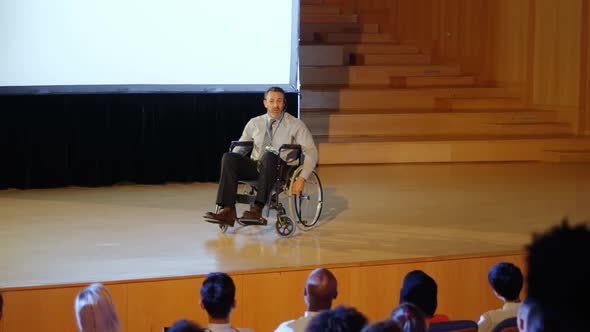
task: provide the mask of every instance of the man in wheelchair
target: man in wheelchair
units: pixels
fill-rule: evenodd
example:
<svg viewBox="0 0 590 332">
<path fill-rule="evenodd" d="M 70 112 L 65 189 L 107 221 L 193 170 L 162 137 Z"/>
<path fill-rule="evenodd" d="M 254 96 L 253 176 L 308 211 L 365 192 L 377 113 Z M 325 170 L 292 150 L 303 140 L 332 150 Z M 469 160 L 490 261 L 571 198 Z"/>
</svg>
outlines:
<svg viewBox="0 0 590 332">
<path fill-rule="evenodd" d="M 277 176 L 278 163 L 285 163 L 281 158 L 277 150 L 284 144 L 295 144 L 300 145 L 304 158 L 302 169 L 299 175 L 292 185 L 292 193 L 298 195 L 303 189 L 305 181 L 313 171 L 318 159 L 318 152 L 310 132 L 302 121 L 285 112 L 285 94 L 282 88 L 272 87 L 265 92 L 263 103 L 267 110 L 266 114 L 251 119 L 245 127 L 239 141 L 254 142 L 250 157 L 238 151 L 226 152 L 222 157 L 220 177 L 216 203 L 222 209 L 217 212 L 206 212 L 205 221 L 222 224 L 233 227 L 237 217 L 235 208 L 238 185 L 238 181 L 257 181 L 257 191 L 255 201 L 250 210 L 244 212 L 240 219 L 247 220 L 262 220 L 262 211 L 268 200 Z"/>
</svg>

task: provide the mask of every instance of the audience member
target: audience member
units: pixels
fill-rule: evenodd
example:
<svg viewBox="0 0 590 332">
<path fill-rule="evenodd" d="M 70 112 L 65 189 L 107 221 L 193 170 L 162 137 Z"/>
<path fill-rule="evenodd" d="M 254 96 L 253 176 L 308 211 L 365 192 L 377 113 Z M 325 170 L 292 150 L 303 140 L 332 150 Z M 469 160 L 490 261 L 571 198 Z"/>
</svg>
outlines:
<svg viewBox="0 0 590 332">
<path fill-rule="evenodd" d="M 389 319 L 381 321 L 366 326 L 363 328 L 361 332 L 403 332 L 400 328 L 397 323 Z"/>
<path fill-rule="evenodd" d="M 75 300 L 75 310 L 78 327 L 81 332 L 116 332 L 120 331 L 120 323 L 110 294 L 106 288 L 100 283 L 94 283 L 79 292 Z"/>
<path fill-rule="evenodd" d="M 303 316 L 296 319 L 284 322 L 278 326 L 275 332 L 279 332 L 304 331 L 310 320 L 322 310 L 328 310 L 332 307 L 332 302 L 337 296 L 337 281 L 334 275 L 329 270 L 321 268 L 317 268 L 310 273 L 307 279 L 303 292 L 305 303 L 307 308 Z"/>
<path fill-rule="evenodd" d="M 204 332 L 204 330 L 197 324 L 191 321 L 182 319 L 184 320 L 179 320 L 174 323 L 173 326 L 169 328 L 166 332 Z"/>
<path fill-rule="evenodd" d="M 218 272 L 208 274 L 201 287 L 200 292 L 201 300 L 200 305 L 208 314 L 208 326 L 206 331 L 211 332 L 240 331 L 240 332 L 253 331 L 250 329 L 242 328 L 236 329 L 230 326 L 230 316 L 231 312 L 235 306 L 235 286 L 231 277 L 223 272 Z"/>
<path fill-rule="evenodd" d="M 501 262 L 493 266 L 488 273 L 488 280 L 494 292 L 495 296 L 504 302 L 503 307 L 499 309 L 488 311 L 482 314 L 478 323 L 478 332 L 491 332 L 497 324 L 508 318 L 515 317 L 521 304 L 520 294 L 523 284 L 523 276 L 521 270 L 513 264 L 505 262 Z"/>
<path fill-rule="evenodd" d="M 418 307 L 411 303 L 402 303 L 392 311 L 391 316 L 392 321 L 396 322 L 403 332 L 427 332 L 429 325 L 426 316 L 422 310 Z"/>
<path fill-rule="evenodd" d="M 404 278 L 402 287 L 400 291 L 400 304 L 407 302 L 414 304 L 422 310 L 425 314 L 429 323 L 442 322 L 448 321 L 449 319 L 446 315 L 436 314 L 435 313 L 437 306 L 437 285 L 433 278 L 432 278 L 421 270 L 415 270 L 408 273 Z"/>
<path fill-rule="evenodd" d="M 361 313 L 354 308 L 350 307 L 339 306 L 331 310 L 324 310 L 311 319 L 305 331 L 308 332 L 360 332 L 367 323 L 367 318 Z"/>
<path fill-rule="evenodd" d="M 532 244 L 528 248 L 528 272 L 527 279 L 528 289 L 527 296 L 538 306 L 541 313 L 545 331 L 583 331 L 590 329 L 590 265 L 587 258 L 590 254 L 590 232 L 587 225 L 569 226 L 568 221 L 564 220 L 562 225 L 555 227 L 543 235 L 534 237 Z"/>
</svg>

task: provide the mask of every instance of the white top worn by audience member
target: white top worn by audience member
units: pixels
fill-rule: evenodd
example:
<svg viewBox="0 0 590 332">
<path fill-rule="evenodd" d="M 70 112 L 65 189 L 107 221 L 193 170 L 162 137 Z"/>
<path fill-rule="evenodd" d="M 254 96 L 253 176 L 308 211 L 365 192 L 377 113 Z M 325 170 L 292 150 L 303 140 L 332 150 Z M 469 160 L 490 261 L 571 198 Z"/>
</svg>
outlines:
<svg viewBox="0 0 590 332">
<path fill-rule="evenodd" d="M 320 312 L 315 312 L 305 311 L 304 316 L 292 320 L 286 321 L 280 324 L 274 332 L 304 332 L 309 322 L 313 317 Z"/>
<path fill-rule="evenodd" d="M 253 332 L 253 330 L 248 328 L 233 328 L 229 323 L 225 324 L 218 324 L 210 323 L 206 329 L 203 329 L 207 332 Z"/>
<path fill-rule="evenodd" d="M 521 303 L 508 302 L 500 309 L 493 310 L 486 312 L 480 316 L 480 319 L 478 323 L 478 332 L 491 332 L 495 326 L 504 320 L 509 318 L 516 317 Z"/>
</svg>

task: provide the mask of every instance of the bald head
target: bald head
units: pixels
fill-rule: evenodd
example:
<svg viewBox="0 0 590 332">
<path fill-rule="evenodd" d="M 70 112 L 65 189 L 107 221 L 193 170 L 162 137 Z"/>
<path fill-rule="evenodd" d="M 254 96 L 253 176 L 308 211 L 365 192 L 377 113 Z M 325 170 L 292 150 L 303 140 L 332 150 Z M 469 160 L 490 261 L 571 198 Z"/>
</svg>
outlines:
<svg viewBox="0 0 590 332">
<path fill-rule="evenodd" d="M 330 309 L 332 304 L 332 300 L 336 298 L 337 294 L 337 282 L 335 277 L 329 270 L 322 268 L 317 268 L 311 272 L 307 279 L 306 285 L 304 291 L 305 298 L 308 309 L 308 311 L 318 311 L 328 309 Z"/>
</svg>

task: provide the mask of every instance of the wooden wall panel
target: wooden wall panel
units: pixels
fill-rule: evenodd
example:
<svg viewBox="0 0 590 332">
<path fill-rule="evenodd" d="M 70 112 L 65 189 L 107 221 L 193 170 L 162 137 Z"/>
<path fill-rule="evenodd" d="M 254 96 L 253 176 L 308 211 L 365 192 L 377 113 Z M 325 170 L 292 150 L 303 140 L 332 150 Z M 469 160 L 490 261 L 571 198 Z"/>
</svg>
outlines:
<svg viewBox="0 0 590 332">
<path fill-rule="evenodd" d="M 488 16 L 486 22 L 488 26 L 486 40 L 482 47 L 484 60 L 480 77 L 480 83 L 501 86 L 519 87 L 524 91 L 527 74 L 529 19 L 529 6 L 530 0 L 496 0 L 488 2 Z"/>
<path fill-rule="evenodd" d="M 45 331 L 78 332 L 74 310 L 74 300 L 77 294 L 84 287 L 56 287 L 58 288 L 36 289 L 26 289 L 14 291 L 7 291 L 3 292 L 4 299 L 3 332 L 18 331 Z M 127 298 L 126 285 L 109 285 L 108 288 L 113 298 L 121 322 L 122 330 L 126 332 L 127 316 Z"/>
<path fill-rule="evenodd" d="M 524 253 L 513 254 L 399 261 L 335 265 L 329 267 L 337 277 L 339 292 L 335 305 L 342 304 L 355 307 L 362 312 L 373 322 L 386 318 L 399 301 L 399 291 L 404 275 L 413 269 L 422 269 L 433 277 L 439 285 L 439 308 L 437 312 L 447 314 L 454 319 L 477 319 L 482 312 L 501 306 L 501 302 L 493 296 L 486 279 L 487 272 L 492 265 L 500 261 L 508 261 L 524 267 Z M 171 325 L 175 320 L 184 318 L 196 321 L 202 325 L 207 323 L 205 312 L 198 305 L 200 298 L 198 291 L 204 277 L 198 277 L 106 284 L 112 294 L 122 323 L 122 332 L 160 332 L 162 327 Z M 280 322 L 302 315 L 304 310 L 303 289 L 306 277 L 313 267 L 308 268 L 245 272 L 232 275 L 237 287 L 236 307 L 230 319 L 235 326 L 253 328 L 257 331 L 272 331 Z M 55 332 L 77 332 L 73 307 L 74 298 L 82 287 L 56 287 L 5 290 L 5 314 L 2 332 L 40 331 Z"/>
<path fill-rule="evenodd" d="M 576 115 L 579 104 L 580 50 L 582 7 L 581 0 L 560 1 L 548 0 L 536 0 L 535 5 L 534 61 L 533 94 L 533 105 L 540 108 L 569 109 Z"/>
<path fill-rule="evenodd" d="M 581 134 L 590 135 L 590 1 L 583 1 L 582 6 L 582 24 L 581 47 L 581 66 L 580 89 L 580 110 L 579 114 L 580 120 L 578 129 L 578 133 Z"/>
<path fill-rule="evenodd" d="M 126 331 L 140 331 L 161 332 L 163 327 L 172 325 L 175 320 L 184 318 L 197 321 L 200 323 L 206 322 L 207 317 L 204 311 L 200 308 L 199 303 L 200 299 L 199 290 L 204 278 L 200 277 L 195 278 L 171 280 L 151 281 L 127 284 L 128 290 L 128 305 L 127 309 L 128 321 Z M 240 280 L 235 280 L 236 284 Z"/>
</svg>

